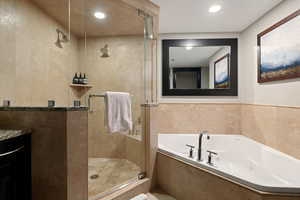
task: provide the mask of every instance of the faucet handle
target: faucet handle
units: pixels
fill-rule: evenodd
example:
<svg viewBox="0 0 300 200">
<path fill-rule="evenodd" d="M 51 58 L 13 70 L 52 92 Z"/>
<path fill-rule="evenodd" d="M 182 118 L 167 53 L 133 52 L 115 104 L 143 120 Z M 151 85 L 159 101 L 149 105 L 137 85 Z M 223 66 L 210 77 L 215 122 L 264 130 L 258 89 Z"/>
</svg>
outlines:
<svg viewBox="0 0 300 200">
<path fill-rule="evenodd" d="M 186 145 L 186 146 L 192 149 L 196 148 L 194 147 L 196 146 L 194 146 L 187 144 Z"/>
<path fill-rule="evenodd" d="M 190 148 L 189 153 L 189 157 L 192 158 L 193 158 L 193 151 L 195 147 L 196 146 L 194 146 L 187 144 L 185 145 Z"/>
<path fill-rule="evenodd" d="M 218 155 L 218 153 L 211 151 L 208 150 L 207 153 L 208 151 L 208 159 L 207 163 L 212 166 L 214 165 L 212 162 L 212 156 L 214 155 Z"/>
</svg>

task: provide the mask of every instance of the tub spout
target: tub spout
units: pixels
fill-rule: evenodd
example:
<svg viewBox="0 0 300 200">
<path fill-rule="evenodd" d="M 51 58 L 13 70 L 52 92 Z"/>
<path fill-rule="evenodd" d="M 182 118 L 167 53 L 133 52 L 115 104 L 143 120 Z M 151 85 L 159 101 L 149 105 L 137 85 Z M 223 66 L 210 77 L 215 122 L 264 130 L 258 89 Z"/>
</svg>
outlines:
<svg viewBox="0 0 300 200">
<path fill-rule="evenodd" d="M 202 156 L 202 148 L 203 136 L 207 135 L 205 136 L 208 136 L 205 138 L 210 139 L 210 136 L 208 135 L 208 131 L 204 131 L 199 134 L 198 147 L 198 151 L 197 160 L 199 161 L 203 161 Z"/>
</svg>

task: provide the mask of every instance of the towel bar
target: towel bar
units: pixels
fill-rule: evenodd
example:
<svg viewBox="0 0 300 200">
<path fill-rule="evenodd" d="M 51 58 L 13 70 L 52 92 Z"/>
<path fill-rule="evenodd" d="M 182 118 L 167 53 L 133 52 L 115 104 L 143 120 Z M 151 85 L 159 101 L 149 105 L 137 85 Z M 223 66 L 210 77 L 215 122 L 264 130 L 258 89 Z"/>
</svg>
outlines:
<svg viewBox="0 0 300 200">
<path fill-rule="evenodd" d="M 91 109 L 91 98 L 94 97 L 98 97 L 105 98 L 106 96 L 106 94 L 90 94 L 88 97 L 88 106 L 89 112 L 93 112 Z M 131 97 L 134 95 L 130 95 Z"/>
</svg>

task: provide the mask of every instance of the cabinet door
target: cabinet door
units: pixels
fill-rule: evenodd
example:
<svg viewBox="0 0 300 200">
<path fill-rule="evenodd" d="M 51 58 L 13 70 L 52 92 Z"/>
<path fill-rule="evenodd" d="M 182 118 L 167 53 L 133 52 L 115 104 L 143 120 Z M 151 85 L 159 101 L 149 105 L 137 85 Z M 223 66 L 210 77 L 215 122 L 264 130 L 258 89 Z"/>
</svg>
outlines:
<svg viewBox="0 0 300 200">
<path fill-rule="evenodd" d="M 26 167 L 24 164 L 25 164 L 25 153 L 24 148 L 21 147 L 13 151 L 8 152 L 6 153 L 2 153 L 0 156 L 0 199 L 3 200 L 15 200 L 26 199 L 25 189 L 26 187 L 26 183 L 24 180 L 26 179 L 26 175 L 25 171 Z"/>
</svg>

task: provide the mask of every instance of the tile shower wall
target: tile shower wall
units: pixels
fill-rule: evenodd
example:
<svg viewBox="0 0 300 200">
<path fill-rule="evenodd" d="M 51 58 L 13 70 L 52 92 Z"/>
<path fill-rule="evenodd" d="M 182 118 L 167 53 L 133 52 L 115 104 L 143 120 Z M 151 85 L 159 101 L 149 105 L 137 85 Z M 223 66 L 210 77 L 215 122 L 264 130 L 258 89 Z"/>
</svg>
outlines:
<svg viewBox="0 0 300 200">
<path fill-rule="evenodd" d="M 144 52 L 144 41 L 143 36 L 123 36 L 119 37 L 108 37 L 88 38 L 86 41 L 86 50 L 85 48 L 85 40 L 80 40 L 80 70 L 88 75 L 89 82 L 94 86 L 88 93 L 101 94 L 106 91 L 115 91 L 128 92 L 132 95 L 133 107 L 133 114 L 135 129 L 138 133 L 138 135 L 141 135 L 141 105 L 143 101 L 143 74 Z M 141 159 L 139 158 L 144 157 L 141 153 L 142 143 L 136 140 L 120 134 L 108 134 L 105 125 L 105 105 L 104 98 L 93 98 L 91 110 L 95 111 L 89 114 L 89 157 L 127 158 L 140 166 Z M 110 51 L 110 57 L 106 58 L 101 57 L 100 49 L 104 47 L 107 43 Z"/>
<path fill-rule="evenodd" d="M 56 27 L 67 33 L 58 23 L 40 9 L 30 0 L 0 0 L 0 42 L 1 46 L 5 47 L 5 51 L 1 51 L 0 58 L 0 105 L 4 99 L 12 100 L 12 106 L 46 106 L 48 99 L 56 100 L 58 106 L 66 106 L 70 105 L 75 96 L 69 86 L 71 80 L 75 72 L 78 71 L 77 52 L 77 39 L 72 36 L 70 42 L 65 44 L 63 49 L 57 48 L 54 43 L 57 38 Z"/>
</svg>

